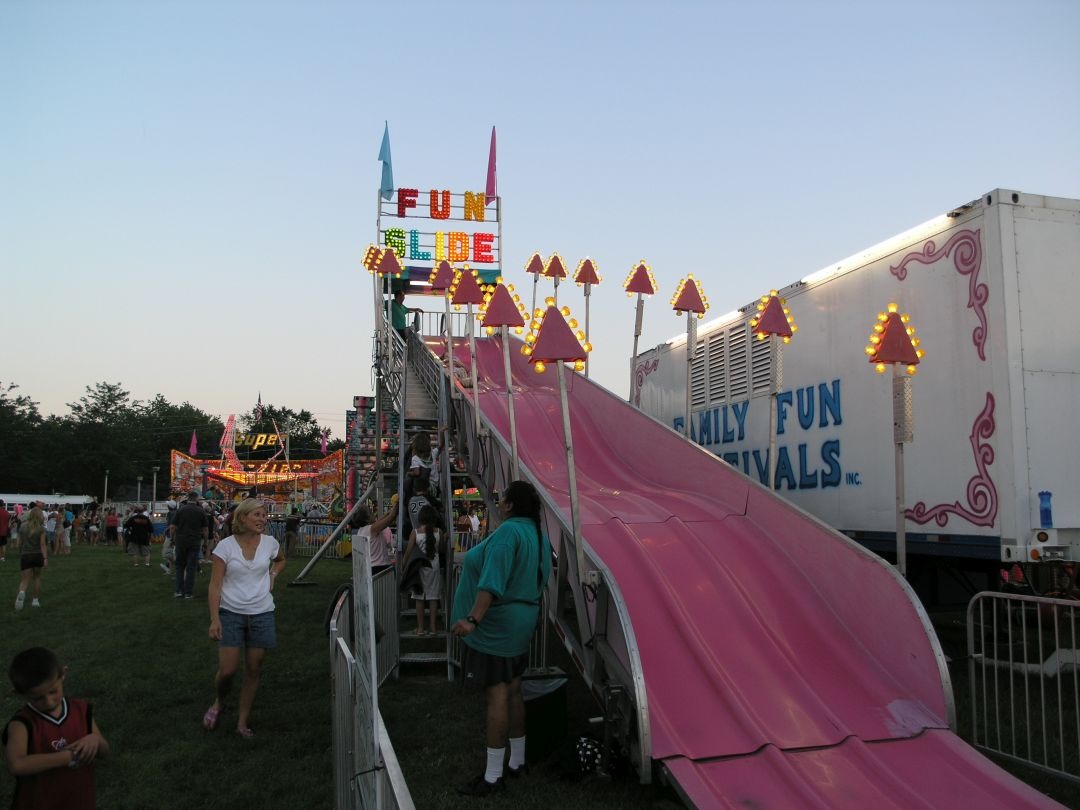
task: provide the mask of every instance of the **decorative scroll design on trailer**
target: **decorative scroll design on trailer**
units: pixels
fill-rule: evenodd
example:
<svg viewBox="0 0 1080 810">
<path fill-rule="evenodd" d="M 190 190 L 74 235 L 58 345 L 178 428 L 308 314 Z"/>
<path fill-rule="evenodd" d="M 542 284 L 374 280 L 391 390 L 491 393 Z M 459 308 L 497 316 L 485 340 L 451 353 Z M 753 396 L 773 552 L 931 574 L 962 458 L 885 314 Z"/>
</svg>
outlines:
<svg viewBox="0 0 1080 810">
<path fill-rule="evenodd" d="M 973 424 L 970 436 L 977 472 L 968 482 L 966 490 L 967 505 L 961 505 L 958 499 L 951 504 L 942 503 L 929 508 L 923 501 L 904 512 L 907 519 L 919 524 L 926 524 L 932 520 L 940 527 L 945 527 L 952 513 L 976 526 L 993 527 L 998 507 L 997 491 L 988 469 L 994 458 L 994 448 L 988 443 L 995 431 L 994 411 L 995 401 L 992 393 L 987 392 L 985 405 Z M 890 272 L 901 281 L 906 280 L 908 264 L 912 262 L 929 265 L 952 254 L 953 264 L 958 273 L 968 277 L 968 299 L 967 308 L 973 310 L 979 322 L 972 332 L 972 341 L 981 362 L 986 362 L 986 344 L 988 337 L 988 324 L 985 307 L 989 297 L 988 285 L 978 282 L 982 256 L 981 229 L 957 231 L 939 250 L 933 240 L 928 240 L 920 251 L 907 253 L 897 265 L 890 267 Z"/>
<path fill-rule="evenodd" d="M 951 512 L 975 525 L 990 527 L 994 525 L 998 508 L 998 498 L 995 485 L 987 469 L 994 460 L 994 451 L 988 441 L 994 434 L 996 426 L 994 418 L 995 400 L 991 392 L 987 392 L 985 405 L 973 424 L 970 440 L 978 473 L 968 481 L 966 489 L 967 501 L 966 508 L 957 501 L 951 504 L 941 504 L 928 508 L 924 502 L 917 502 L 913 508 L 905 510 L 905 518 L 919 524 L 925 524 L 932 520 L 943 528 L 947 523 Z"/>
<path fill-rule="evenodd" d="M 972 331 L 972 339 L 981 360 L 986 361 L 985 346 L 988 335 L 988 324 L 985 308 L 989 295 L 988 285 L 978 282 L 978 275 L 981 264 L 982 252 L 980 230 L 962 230 L 953 235 L 941 249 L 937 250 L 934 240 L 928 240 L 924 245 L 922 250 L 907 254 L 898 265 L 890 267 L 890 272 L 902 282 L 907 276 L 907 265 L 912 261 L 924 264 L 932 264 L 941 258 L 947 256 L 955 249 L 953 264 L 959 274 L 968 276 L 968 287 L 969 295 L 967 307 L 975 312 L 980 324 Z"/>
<path fill-rule="evenodd" d="M 640 407 L 640 397 L 643 383 L 645 378 L 650 374 L 656 370 L 659 364 L 659 359 L 656 358 L 637 365 L 635 370 L 636 378 L 636 392 L 634 405 Z"/>
</svg>

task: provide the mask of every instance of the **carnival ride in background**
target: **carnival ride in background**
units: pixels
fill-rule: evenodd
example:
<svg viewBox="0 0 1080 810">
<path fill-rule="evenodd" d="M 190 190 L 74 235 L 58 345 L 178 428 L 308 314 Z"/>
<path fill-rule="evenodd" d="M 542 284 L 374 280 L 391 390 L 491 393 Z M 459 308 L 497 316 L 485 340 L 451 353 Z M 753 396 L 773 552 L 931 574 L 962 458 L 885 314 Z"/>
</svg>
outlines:
<svg viewBox="0 0 1080 810">
<path fill-rule="evenodd" d="M 176 450 L 172 450 L 170 490 L 175 496 L 193 490 L 218 494 L 218 500 L 230 501 L 250 495 L 258 497 L 282 509 L 287 505 L 296 505 L 306 514 L 315 513 L 332 517 L 343 512 L 342 476 L 343 472 L 343 452 L 339 450 L 317 459 L 291 459 L 286 441 L 275 420 L 271 420 L 275 431 L 271 437 L 275 450 L 269 458 L 254 460 L 241 460 L 236 451 L 237 435 L 235 415 L 229 415 L 220 440 L 220 456 L 216 459 L 200 459 L 193 455 Z"/>
</svg>

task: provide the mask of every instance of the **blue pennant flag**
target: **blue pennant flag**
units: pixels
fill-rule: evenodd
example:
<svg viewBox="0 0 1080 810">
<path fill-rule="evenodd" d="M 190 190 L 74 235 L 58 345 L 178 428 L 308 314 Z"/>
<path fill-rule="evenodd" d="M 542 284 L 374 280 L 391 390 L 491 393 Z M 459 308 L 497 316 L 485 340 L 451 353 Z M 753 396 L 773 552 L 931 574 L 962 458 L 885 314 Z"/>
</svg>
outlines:
<svg viewBox="0 0 1080 810">
<path fill-rule="evenodd" d="M 378 158 L 382 163 L 382 169 L 380 189 L 380 194 L 383 199 L 390 200 L 394 190 L 391 156 L 388 125 L 387 121 L 379 152 Z"/>
</svg>

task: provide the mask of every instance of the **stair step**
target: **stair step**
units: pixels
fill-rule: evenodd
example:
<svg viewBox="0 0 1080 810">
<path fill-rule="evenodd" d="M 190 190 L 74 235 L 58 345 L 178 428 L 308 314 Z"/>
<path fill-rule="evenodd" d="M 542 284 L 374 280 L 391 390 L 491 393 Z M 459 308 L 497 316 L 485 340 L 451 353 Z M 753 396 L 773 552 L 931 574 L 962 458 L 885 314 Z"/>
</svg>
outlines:
<svg viewBox="0 0 1080 810">
<path fill-rule="evenodd" d="M 399 659 L 399 663 L 446 663 L 448 659 L 447 653 L 405 653 L 400 655 Z"/>
<path fill-rule="evenodd" d="M 399 632 L 399 638 L 402 640 L 415 640 L 419 641 L 430 640 L 445 640 L 447 636 L 446 631 L 438 631 L 432 635 L 417 636 L 413 630 Z"/>
</svg>

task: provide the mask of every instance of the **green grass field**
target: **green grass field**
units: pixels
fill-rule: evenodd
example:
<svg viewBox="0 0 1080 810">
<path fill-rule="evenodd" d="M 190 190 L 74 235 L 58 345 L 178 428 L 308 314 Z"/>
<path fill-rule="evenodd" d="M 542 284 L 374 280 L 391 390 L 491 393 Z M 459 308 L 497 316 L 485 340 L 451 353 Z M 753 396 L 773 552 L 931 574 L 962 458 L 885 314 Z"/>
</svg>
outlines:
<svg viewBox="0 0 1080 810">
<path fill-rule="evenodd" d="M 134 568 L 118 547 L 76 548 L 73 556 L 50 560 L 43 579 L 42 608 L 13 612 L 18 582 L 18 559 L 11 556 L 0 567 L 0 614 L 3 624 L 1 651 L 4 681 L 2 713 L 5 723 L 20 704 L 7 683 L 7 667 L 14 652 L 38 644 L 54 649 L 69 668 L 65 693 L 92 701 L 98 723 L 111 746 L 112 756 L 97 765 L 98 800 L 101 808 L 239 807 L 243 806 L 325 808 L 332 807 L 328 656 L 326 641 L 320 630 L 326 603 L 334 586 L 277 590 L 279 650 L 268 658 L 251 720 L 257 738 L 246 741 L 235 734 L 235 711 L 224 716 L 217 731 L 208 734 L 200 725 L 203 713 L 212 700 L 217 647 L 208 637 L 207 586 L 210 572 L 199 575 L 194 600 L 174 600 L 174 582 L 159 569 L 158 546 L 150 568 Z M 0 781 L 0 806 L 9 806 L 14 782 L 5 770 Z"/>
<path fill-rule="evenodd" d="M 201 729 L 201 716 L 212 699 L 217 647 L 207 637 L 206 573 L 199 576 L 195 600 L 173 600 L 173 582 L 158 569 L 158 546 L 150 568 L 132 568 L 129 558 L 116 547 L 77 548 L 73 557 L 54 560 L 46 571 L 41 609 L 12 610 L 18 579 L 18 561 L 11 556 L 0 567 L 0 655 L 5 673 L 12 654 L 34 644 L 52 647 L 69 667 L 66 694 L 90 700 L 113 754 L 97 766 L 99 808 L 110 810 L 169 808 L 331 808 L 333 803 L 328 645 L 322 628 L 327 605 L 337 585 L 351 575 L 348 566 L 335 560 L 322 563 L 312 573 L 313 586 L 276 589 L 279 647 L 267 660 L 251 723 L 257 735 L 253 741 L 235 735 L 235 702 L 213 734 Z M 480 772 L 483 764 L 483 698 L 446 681 L 444 665 L 411 666 L 380 690 L 381 708 L 417 808 L 466 808 L 477 802 L 455 794 L 455 785 Z M 671 808 L 680 806 L 671 792 L 658 787 L 641 787 L 634 778 L 572 780 L 564 751 L 535 767 L 531 776 L 485 806 L 524 808 Z M 572 678 L 568 691 L 568 745 L 587 729 L 586 718 L 599 712 L 579 682 Z M 1075 789 L 1051 777 L 1007 766 L 1069 806 L 1080 806 Z M 19 706 L 19 699 L 5 685 L 0 713 L 5 722 Z M 4 770 L 0 776 L 0 807 L 9 806 L 14 782 Z M 306 560 L 293 560 L 283 579 L 294 577 Z M 554 664 L 570 669 L 554 650 Z"/>
<path fill-rule="evenodd" d="M 328 644 L 323 630 L 326 608 L 337 585 L 349 577 L 351 569 L 340 561 L 324 561 L 312 572 L 313 586 L 275 589 L 279 647 L 267 659 L 251 722 L 257 738 L 247 741 L 235 735 L 235 701 L 213 734 L 202 729 L 201 717 L 212 700 L 217 647 L 208 638 L 207 571 L 199 575 L 194 600 L 174 600 L 173 581 L 158 568 L 160 547 L 155 547 L 151 568 L 133 568 L 129 557 L 116 547 L 77 547 L 73 556 L 51 560 L 43 579 L 42 608 L 13 611 L 19 571 L 17 557 L 0 564 L 0 652 L 4 679 L 12 655 L 25 647 L 41 645 L 54 649 L 70 669 L 65 685 L 66 694 L 90 700 L 113 755 L 97 764 L 98 806 L 104 810 L 139 810 L 157 808 L 331 808 L 333 803 Z M 445 681 L 445 667 L 415 667 L 381 689 L 382 710 L 418 808 L 467 807 L 473 801 L 457 796 L 452 788 L 480 771 L 483 763 L 482 700 Z M 668 805 L 659 789 L 641 789 L 633 780 L 565 782 L 557 765 L 543 767 L 490 806 L 546 807 L 555 802 L 570 807 L 652 807 Z M 0 712 L 5 723 L 21 703 L 5 684 Z M 14 781 L 5 770 L 0 774 L 0 807 L 9 807 Z M 283 579 L 292 579 L 307 560 L 291 560 Z M 578 712 L 582 716 L 596 712 L 585 704 Z M 583 700 L 579 691 L 570 700 Z"/>
</svg>

